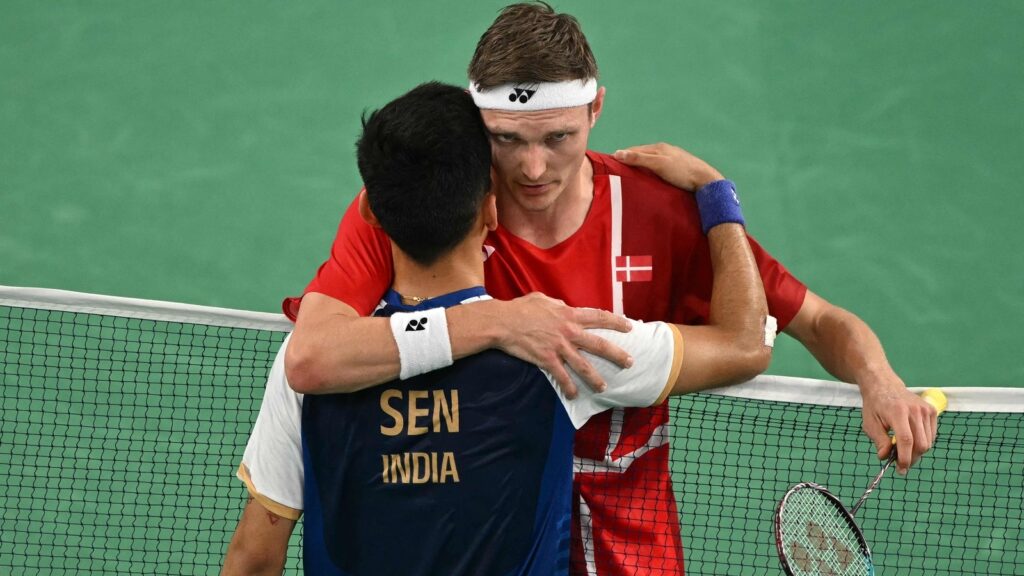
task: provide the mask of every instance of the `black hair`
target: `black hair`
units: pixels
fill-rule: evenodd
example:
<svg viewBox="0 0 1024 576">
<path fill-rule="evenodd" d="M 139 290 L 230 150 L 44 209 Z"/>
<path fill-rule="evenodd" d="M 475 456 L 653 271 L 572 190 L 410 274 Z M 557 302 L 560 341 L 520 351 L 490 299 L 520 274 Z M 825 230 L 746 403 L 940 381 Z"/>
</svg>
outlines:
<svg viewBox="0 0 1024 576">
<path fill-rule="evenodd" d="M 478 109 L 466 89 L 430 81 L 419 86 L 362 119 L 363 131 L 357 143 L 357 160 L 371 209 L 384 230 L 400 249 L 420 265 L 430 265 L 446 254 L 466 237 L 478 215 L 481 204 L 491 185 L 490 175 L 491 161 L 489 139 Z"/>
</svg>

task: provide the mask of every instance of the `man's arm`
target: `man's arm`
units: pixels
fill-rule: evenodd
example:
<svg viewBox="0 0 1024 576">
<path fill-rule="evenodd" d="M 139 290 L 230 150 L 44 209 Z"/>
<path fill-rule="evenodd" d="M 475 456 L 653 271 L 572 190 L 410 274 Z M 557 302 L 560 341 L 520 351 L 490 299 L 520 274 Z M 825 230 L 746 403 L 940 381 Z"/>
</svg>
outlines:
<svg viewBox="0 0 1024 576">
<path fill-rule="evenodd" d="M 581 354 L 581 349 L 622 366 L 632 363 L 626 352 L 596 335 L 587 332 L 586 328 L 601 328 L 624 331 L 629 329 L 628 320 L 605 311 L 573 308 L 557 300 L 535 293 L 509 301 L 489 300 L 450 308 L 446 312 L 453 359 L 458 359 L 491 348 L 497 348 L 549 371 L 569 397 L 576 396 L 576 388 L 565 367 L 565 363 L 579 374 L 587 384 L 596 390 L 602 390 L 605 385 L 599 374 Z M 388 318 L 359 317 L 354 309 L 343 302 L 319 293 L 309 293 L 304 298 L 286 354 L 285 366 L 289 383 L 295 391 L 306 394 L 351 392 L 398 378 L 400 370 L 399 355 Z"/>
<path fill-rule="evenodd" d="M 766 339 L 767 304 L 761 279 L 743 227 L 737 224 L 722 224 L 710 230 L 708 234 L 714 276 L 708 325 L 702 326 L 677 326 L 684 344 L 682 365 L 677 379 L 673 385 L 672 394 L 683 394 L 748 380 L 765 371 L 770 363 L 772 347 Z"/>
<path fill-rule="evenodd" d="M 801 307 L 784 331 L 799 340 L 829 373 L 841 380 L 859 385 L 864 402 L 864 430 L 876 445 L 880 459 L 887 457 L 891 446 L 888 431 L 893 430 L 897 438 L 899 454 L 897 469 L 903 473 L 933 444 L 937 428 L 937 418 L 933 408 L 908 390 L 889 365 L 879 340 L 867 325 L 854 314 L 833 305 L 808 290 Z M 647 167 L 671 184 L 690 191 L 705 178 L 698 169 L 683 177 L 666 171 L 672 164 L 650 162 L 655 157 L 676 155 L 681 161 L 690 162 L 688 154 L 670 145 L 656 144 L 630 148 L 616 153 L 616 158 L 626 163 Z"/>
<path fill-rule="evenodd" d="M 714 277 L 710 323 L 704 326 L 688 326 L 670 325 L 662 322 L 640 323 L 629 333 L 599 331 L 601 335 L 633 353 L 638 360 L 632 369 L 623 370 L 591 357 L 591 361 L 602 369 L 610 385 L 605 394 L 594 394 L 582 386 L 579 400 L 563 402 L 573 424 L 579 429 L 593 415 L 610 408 L 654 405 L 663 402 L 667 395 L 688 393 L 747 380 L 765 370 L 770 362 L 771 346 L 766 340 L 767 304 L 757 266 L 743 227 L 737 223 L 715 225 L 708 233 Z M 767 331 L 774 338 L 774 328 L 770 327 Z"/>
<path fill-rule="evenodd" d="M 707 231 L 713 272 L 713 283 L 708 324 L 704 326 L 677 326 L 685 344 L 683 363 L 672 393 L 681 394 L 746 380 L 764 371 L 770 362 L 771 348 L 765 341 L 765 324 L 768 313 L 763 284 L 743 226 L 736 224 L 721 224 Z M 650 169 L 667 182 L 679 188 L 693 192 L 711 182 L 722 179 L 722 175 L 702 160 L 677 147 L 664 144 L 636 147 L 617 152 L 615 156 L 625 163 Z"/>
<path fill-rule="evenodd" d="M 770 362 L 771 348 L 765 341 L 765 323 L 767 306 L 756 265 L 742 226 L 735 224 L 722 224 L 709 231 L 709 243 L 713 252 L 714 278 L 711 323 L 704 326 L 671 325 L 663 322 L 638 323 L 629 334 L 599 330 L 601 335 L 633 353 L 637 360 L 634 368 L 623 370 L 591 357 L 609 382 L 608 391 L 596 395 L 582 386 L 579 399 L 562 401 L 575 427 L 580 428 L 594 415 L 610 408 L 659 405 L 669 395 L 678 395 L 747 380 L 765 370 Z"/>
<path fill-rule="evenodd" d="M 221 576 L 282 575 L 286 557 L 288 543 L 296 522 L 279 516 L 268 510 L 250 496 L 228 548 Z"/>
<path fill-rule="evenodd" d="M 808 291 L 802 307 L 784 331 L 802 343 L 828 372 L 841 381 L 858 384 L 863 400 L 863 429 L 876 445 L 879 458 L 887 457 L 892 445 L 888 432 L 892 430 L 896 434 L 898 451 L 897 468 L 903 475 L 931 446 L 937 433 L 937 415 L 935 409 L 909 390 L 889 364 L 879 339 L 865 322 L 853 314 Z"/>
<path fill-rule="evenodd" d="M 361 192 L 343 217 L 328 260 L 321 268 L 302 301 L 287 358 L 287 376 L 292 389 L 303 394 L 350 392 L 399 378 L 400 359 L 388 318 L 359 317 L 358 311 L 369 309 L 367 292 L 378 300 L 393 272 L 388 241 L 374 221 L 365 192 Z M 579 353 L 582 349 L 624 367 L 631 363 L 626 352 L 584 330 L 588 328 L 629 329 L 628 321 L 607 312 L 588 309 L 576 309 L 539 294 L 531 294 L 511 301 L 489 301 L 451 308 L 446 313 L 453 360 L 494 347 L 548 370 L 569 397 L 575 396 L 576 388 L 565 367 L 566 363 L 579 373 L 591 389 L 602 390 L 604 384 L 597 372 Z"/>
</svg>

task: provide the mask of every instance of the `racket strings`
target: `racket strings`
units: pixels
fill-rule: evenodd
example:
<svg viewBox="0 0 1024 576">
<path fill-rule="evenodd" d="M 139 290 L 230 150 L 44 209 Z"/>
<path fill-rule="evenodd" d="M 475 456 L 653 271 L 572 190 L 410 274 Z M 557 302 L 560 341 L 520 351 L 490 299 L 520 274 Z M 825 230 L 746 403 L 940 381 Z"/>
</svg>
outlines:
<svg viewBox="0 0 1024 576">
<path fill-rule="evenodd" d="M 850 526 L 845 516 L 830 499 L 817 490 L 808 488 L 795 491 L 790 495 L 782 512 L 780 527 L 782 540 L 791 569 L 798 575 L 859 576 L 872 573 L 870 561 L 866 558 L 860 541 L 854 528 Z"/>
</svg>

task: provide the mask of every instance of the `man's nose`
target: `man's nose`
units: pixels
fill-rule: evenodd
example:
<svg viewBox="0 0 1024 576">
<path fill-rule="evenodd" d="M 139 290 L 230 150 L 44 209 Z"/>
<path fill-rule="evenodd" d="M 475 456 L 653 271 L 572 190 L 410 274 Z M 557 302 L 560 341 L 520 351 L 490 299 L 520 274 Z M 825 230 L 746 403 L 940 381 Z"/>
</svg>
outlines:
<svg viewBox="0 0 1024 576">
<path fill-rule="evenodd" d="M 546 160 L 545 153 L 541 146 L 532 145 L 528 145 L 523 152 L 520 163 L 522 172 L 525 177 L 532 182 L 537 182 L 542 178 L 546 170 Z"/>
</svg>

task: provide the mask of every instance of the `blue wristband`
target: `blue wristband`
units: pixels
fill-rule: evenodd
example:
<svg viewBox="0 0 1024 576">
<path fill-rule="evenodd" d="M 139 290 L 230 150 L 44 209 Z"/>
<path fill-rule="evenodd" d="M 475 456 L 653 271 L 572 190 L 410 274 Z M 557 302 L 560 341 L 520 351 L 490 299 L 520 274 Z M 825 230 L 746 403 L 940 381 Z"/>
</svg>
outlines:
<svg viewBox="0 0 1024 576">
<path fill-rule="evenodd" d="M 703 231 L 706 235 L 710 229 L 720 224 L 727 223 L 734 223 L 745 225 L 738 197 L 735 191 L 735 186 L 731 181 L 723 179 L 706 184 L 696 192 L 695 196 L 698 206 Z"/>
</svg>

